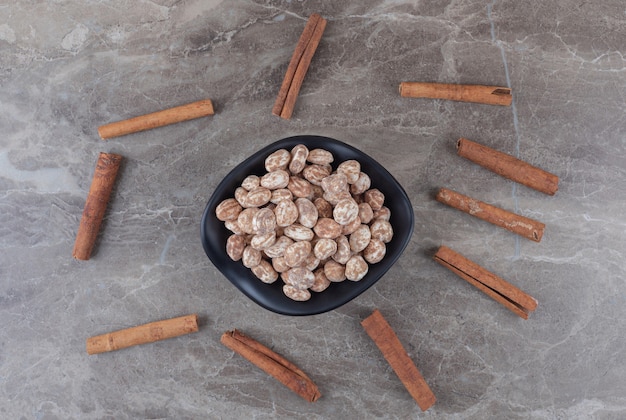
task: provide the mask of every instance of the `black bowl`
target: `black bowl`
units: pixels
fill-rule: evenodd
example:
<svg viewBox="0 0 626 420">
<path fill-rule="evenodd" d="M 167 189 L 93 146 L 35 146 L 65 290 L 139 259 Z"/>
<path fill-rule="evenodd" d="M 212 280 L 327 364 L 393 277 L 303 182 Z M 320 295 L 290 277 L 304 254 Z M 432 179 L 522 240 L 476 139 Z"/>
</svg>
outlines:
<svg viewBox="0 0 626 420">
<path fill-rule="evenodd" d="M 209 258 L 228 280 L 247 296 L 262 307 L 280 314 L 296 316 L 320 314 L 334 309 L 352 300 L 377 282 L 398 259 L 408 244 L 414 228 L 414 216 L 411 203 L 405 191 L 389 172 L 372 158 L 355 148 L 339 141 L 326 137 L 305 135 L 282 139 L 258 151 L 233 169 L 216 188 L 207 205 L 201 221 L 201 238 L 204 249 Z M 245 177 L 252 174 L 260 176 L 266 173 L 264 165 L 266 157 L 276 150 L 283 149 L 291 150 L 296 144 L 305 144 L 309 149 L 322 148 L 328 150 L 334 155 L 333 170 L 341 162 L 351 159 L 359 161 L 363 172 L 369 175 L 372 181 L 372 188 L 378 188 L 385 196 L 385 204 L 391 211 L 391 222 L 394 232 L 393 238 L 387 245 L 387 251 L 383 260 L 376 264 L 370 264 L 368 272 L 364 278 L 357 282 L 346 280 L 339 283 L 333 283 L 324 291 L 319 293 L 311 292 L 311 297 L 308 301 L 300 302 L 292 300 L 284 295 L 282 290 L 283 282 L 279 279 L 271 284 L 263 283 L 247 268 L 240 261 L 236 262 L 230 259 L 225 250 L 227 238 L 232 234 L 215 215 L 216 206 L 225 199 L 233 197 L 235 189 L 239 186 Z"/>
</svg>

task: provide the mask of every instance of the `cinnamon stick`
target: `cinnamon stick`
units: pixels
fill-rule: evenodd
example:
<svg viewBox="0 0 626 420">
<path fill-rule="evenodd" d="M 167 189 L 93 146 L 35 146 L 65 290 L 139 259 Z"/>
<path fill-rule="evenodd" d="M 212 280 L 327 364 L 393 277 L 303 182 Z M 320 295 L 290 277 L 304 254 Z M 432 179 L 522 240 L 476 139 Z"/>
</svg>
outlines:
<svg viewBox="0 0 626 420">
<path fill-rule="evenodd" d="M 535 220 L 508 211 L 442 187 L 437 194 L 436 199 L 440 202 L 498 226 L 534 241 L 540 242 L 544 232 L 545 224 Z"/>
<path fill-rule="evenodd" d="M 98 132 L 101 138 L 106 139 L 151 129 L 171 124 L 185 121 L 214 114 L 213 105 L 211 99 L 206 99 L 187 104 L 124 120 L 100 126 Z"/>
<path fill-rule="evenodd" d="M 318 388 L 312 380 L 301 370 L 295 365 L 286 359 L 255 340 L 247 336 L 235 329 L 224 333 L 221 338 L 222 344 L 234 351 L 276 379 L 303 398 L 310 402 L 314 402 L 320 398 L 321 394 Z"/>
<path fill-rule="evenodd" d="M 457 154 L 488 169 L 506 178 L 539 191 L 550 195 L 554 195 L 558 189 L 559 178 L 555 175 L 527 163 L 512 156 L 464 138 L 460 138 L 457 143 Z"/>
<path fill-rule="evenodd" d="M 383 355 L 407 390 L 417 403 L 422 411 L 425 411 L 435 403 L 436 399 L 430 388 L 402 345 L 395 333 L 378 309 L 375 309 L 372 314 L 361 322 L 361 324 L 367 333 L 381 351 Z"/>
<path fill-rule="evenodd" d="M 192 314 L 175 318 L 158 321 L 93 337 L 88 338 L 86 342 L 87 354 L 94 354 L 112 351 L 133 346 L 171 338 L 198 331 L 198 318 L 196 314 Z"/>
<path fill-rule="evenodd" d="M 415 82 L 402 82 L 398 88 L 402 97 L 439 99 L 495 105 L 510 106 L 512 101 L 511 89 L 507 87 L 476 85 Z"/>
<path fill-rule="evenodd" d="M 318 14 L 314 13 L 309 18 L 295 48 L 272 111 L 273 115 L 279 116 L 284 119 L 290 119 L 301 87 L 305 76 L 323 34 L 327 21 Z"/>
<path fill-rule="evenodd" d="M 79 260 L 87 260 L 89 259 L 95 243 L 117 175 L 118 170 L 122 160 L 122 156 L 116 154 L 100 153 L 97 162 L 95 170 L 80 222 L 73 250 L 73 257 Z"/>
<path fill-rule="evenodd" d="M 536 299 L 475 263 L 445 246 L 441 246 L 434 256 L 435 261 L 447 268 L 516 314 L 524 319 L 528 319 L 529 313 L 535 310 L 538 304 Z"/>
</svg>

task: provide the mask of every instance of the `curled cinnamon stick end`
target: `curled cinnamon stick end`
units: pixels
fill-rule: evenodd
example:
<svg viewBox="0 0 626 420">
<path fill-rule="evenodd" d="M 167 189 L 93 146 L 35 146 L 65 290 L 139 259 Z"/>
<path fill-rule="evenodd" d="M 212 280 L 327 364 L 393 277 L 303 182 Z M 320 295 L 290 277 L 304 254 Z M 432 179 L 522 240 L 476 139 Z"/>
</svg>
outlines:
<svg viewBox="0 0 626 420">
<path fill-rule="evenodd" d="M 440 99 L 493 105 L 510 106 L 512 102 L 511 88 L 505 87 L 477 85 L 455 84 L 416 82 L 402 82 L 399 87 L 400 95 L 403 97 Z"/>
<path fill-rule="evenodd" d="M 294 109 L 297 98 L 305 76 L 326 27 L 327 21 L 318 14 L 314 12 L 309 18 L 295 48 L 276 100 L 271 113 L 284 119 L 290 119 Z"/>
<path fill-rule="evenodd" d="M 310 402 L 315 402 L 320 398 L 321 394 L 318 388 L 312 380 L 301 370 L 295 365 L 286 359 L 255 340 L 247 336 L 235 329 L 224 333 L 221 338 L 221 342 L 226 346 L 252 363 L 276 379 L 303 398 Z"/>
<path fill-rule="evenodd" d="M 95 243 L 117 175 L 118 170 L 122 160 L 122 156 L 116 154 L 100 153 L 98 159 L 90 188 L 80 222 L 73 250 L 73 257 L 79 260 L 87 260 L 89 259 Z"/>
<path fill-rule="evenodd" d="M 397 336 L 391 327 L 377 308 L 372 314 L 361 322 L 364 329 L 380 350 L 385 358 L 405 387 L 409 393 L 415 400 L 422 411 L 425 411 L 435 403 L 436 399 L 430 388 L 400 342 Z"/>
<path fill-rule="evenodd" d="M 175 123 L 181 122 L 214 114 L 214 110 L 212 102 L 209 98 L 180 106 L 136 117 L 129 119 L 108 124 L 98 127 L 98 133 L 102 139 L 106 139 L 125 135 L 155 128 Z"/>
<path fill-rule="evenodd" d="M 554 195 L 558 189 L 559 178 L 557 176 L 509 155 L 472 141 L 465 138 L 460 138 L 457 143 L 457 154 L 483 167 L 508 179 L 549 195 Z"/>
<path fill-rule="evenodd" d="M 442 187 L 438 192 L 436 197 L 437 201 L 441 202 L 466 213 L 527 238 L 536 242 L 540 242 L 546 225 L 540 222 L 508 211 Z"/>
<path fill-rule="evenodd" d="M 537 308 L 538 304 L 537 300 L 516 287 L 510 284 L 501 278 L 445 246 L 441 246 L 433 258 L 439 263 L 453 272 L 510 310 L 517 315 L 524 319 L 528 319 L 529 313 L 533 311 Z"/>
<path fill-rule="evenodd" d="M 198 318 L 196 314 L 192 314 L 175 318 L 158 321 L 93 337 L 88 338 L 86 344 L 87 354 L 94 354 L 112 351 L 136 345 L 149 343 L 179 336 L 198 331 Z"/>
</svg>

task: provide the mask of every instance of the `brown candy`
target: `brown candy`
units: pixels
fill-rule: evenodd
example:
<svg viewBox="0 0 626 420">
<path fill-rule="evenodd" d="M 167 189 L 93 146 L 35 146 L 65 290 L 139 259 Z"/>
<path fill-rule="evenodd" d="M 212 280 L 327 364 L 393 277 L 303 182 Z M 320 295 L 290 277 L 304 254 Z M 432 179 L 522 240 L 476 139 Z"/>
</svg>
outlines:
<svg viewBox="0 0 626 420">
<path fill-rule="evenodd" d="M 228 237 L 226 247 L 226 251 L 229 257 L 234 261 L 238 261 L 242 258 L 243 254 L 246 244 L 245 238 L 241 235 L 234 234 Z"/>
<path fill-rule="evenodd" d="M 283 287 L 283 293 L 288 297 L 296 301 L 306 301 L 310 299 L 311 295 L 309 291 L 305 289 L 298 289 L 290 285 L 286 284 Z"/>
<path fill-rule="evenodd" d="M 366 248 L 369 243 L 371 239 L 371 234 L 369 226 L 363 224 L 349 236 L 349 240 L 350 248 L 353 253 L 357 253 L 362 251 Z"/>
<path fill-rule="evenodd" d="M 375 210 L 374 213 L 374 219 L 380 219 L 389 221 L 390 219 L 391 214 L 390 209 L 384 206 L 379 209 L 380 210 Z"/>
<path fill-rule="evenodd" d="M 292 174 L 298 174 L 304 169 L 309 152 L 308 148 L 304 144 L 299 144 L 294 147 L 291 151 L 291 161 L 288 166 L 289 170 Z"/>
<path fill-rule="evenodd" d="M 349 241 L 347 237 L 342 235 L 336 238 L 335 240 L 337 244 L 337 250 L 335 254 L 333 254 L 332 259 L 341 264 L 345 264 L 348 261 L 352 254 Z"/>
<path fill-rule="evenodd" d="M 342 226 L 333 219 L 329 218 L 320 218 L 317 222 L 313 229 L 316 235 L 321 238 L 333 239 L 341 235 L 342 230 Z"/>
<path fill-rule="evenodd" d="M 326 276 L 322 267 L 314 271 L 314 282 L 310 289 L 311 290 L 318 293 L 326 290 L 331 283 Z"/>
<path fill-rule="evenodd" d="M 252 221 L 252 225 L 254 233 L 261 234 L 265 234 L 275 232 L 277 224 L 275 213 L 271 209 L 266 207 L 266 208 L 259 209 L 259 211 L 254 214 Z"/>
<path fill-rule="evenodd" d="M 299 266 L 304 263 L 307 258 L 311 252 L 311 243 L 308 241 L 298 241 L 290 245 L 285 249 L 284 254 L 285 262 L 291 267 L 295 267 Z"/>
<path fill-rule="evenodd" d="M 249 191 L 259 186 L 260 184 L 260 179 L 258 176 L 254 175 L 249 175 L 242 181 L 241 185 L 245 190 Z"/>
<path fill-rule="evenodd" d="M 346 225 L 342 226 L 342 234 L 348 236 L 354 232 L 362 224 L 361 221 L 360 217 L 357 216 L 353 221 Z"/>
<path fill-rule="evenodd" d="M 270 258 L 275 258 L 284 256 L 284 252 L 288 246 L 294 243 L 293 240 L 285 236 L 278 236 L 278 237 L 274 244 L 264 250 L 264 253 Z"/>
<path fill-rule="evenodd" d="M 249 244 L 256 249 L 261 251 L 271 246 L 275 243 L 276 239 L 276 233 L 274 232 L 263 234 L 257 234 L 253 236 Z"/>
<path fill-rule="evenodd" d="M 369 176 L 361 171 L 357 180 L 350 187 L 351 193 L 354 195 L 359 195 L 365 192 L 370 188 L 371 184 L 371 180 Z"/>
<path fill-rule="evenodd" d="M 357 203 L 351 198 L 347 198 L 339 201 L 336 205 L 333 210 L 333 219 L 341 225 L 346 225 L 354 221 L 358 216 L 359 211 L 359 207 Z"/>
<path fill-rule="evenodd" d="M 274 190 L 284 188 L 286 188 L 289 182 L 289 172 L 280 169 L 267 173 L 261 177 L 259 185 L 270 190 Z"/>
<path fill-rule="evenodd" d="M 254 234 L 255 232 L 253 223 L 254 217 L 259 211 L 259 209 L 255 207 L 251 208 L 247 208 L 242 211 L 237 218 L 237 222 L 242 231 L 248 234 Z"/>
<path fill-rule="evenodd" d="M 302 176 L 312 184 L 314 185 L 321 186 L 322 180 L 331 174 L 331 170 L 328 167 L 319 165 L 307 165 L 302 172 Z"/>
<path fill-rule="evenodd" d="M 337 205 L 339 201 L 343 200 L 344 199 L 353 199 L 353 198 L 347 189 L 346 191 L 338 192 L 337 193 L 333 192 L 325 191 L 322 197 L 327 201 L 333 206 Z"/>
<path fill-rule="evenodd" d="M 314 164 L 321 165 L 328 165 L 334 161 L 334 157 L 333 157 L 332 153 L 326 150 L 317 148 L 319 149 L 314 149 L 310 151 L 307 157 L 308 161 Z"/>
<path fill-rule="evenodd" d="M 241 227 L 240 226 L 237 220 L 228 220 L 223 222 L 226 228 L 235 234 L 237 234 L 241 235 L 245 233 Z"/>
<path fill-rule="evenodd" d="M 255 276 L 265 283 L 271 283 L 275 282 L 278 278 L 278 273 L 274 270 L 272 266 L 269 262 L 265 260 L 261 260 L 261 262 L 256 266 L 251 268 L 251 270 Z"/>
<path fill-rule="evenodd" d="M 315 277 L 312 271 L 304 267 L 295 267 L 290 269 L 284 274 L 287 274 L 283 277 L 286 283 L 295 288 L 301 290 L 305 290 L 312 286 L 315 280 Z"/>
<path fill-rule="evenodd" d="M 359 162 L 355 160 L 346 160 L 338 165 L 337 169 L 337 173 L 340 173 L 345 175 L 347 179 L 348 184 L 354 184 L 358 179 L 361 172 L 361 166 Z"/>
<path fill-rule="evenodd" d="M 333 194 L 338 194 L 348 192 L 349 194 L 348 180 L 345 174 L 336 173 L 327 177 L 322 180 L 322 187 L 324 191 Z"/>
<path fill-rule="evenodd" d="M 255 188 L 248 192 L 247 196 L 245 199 L 245 207 L 260 207 L 266 204 L 270 201 L 272 194 L 270 190 L 264 187 L 259 186 Z"/>
<path fill-rule="evenodd" d="M 369 189 L 364 194 L 364 199 L 371 207 L 375 211 L 381 209 L 384 203 L 385 198 L 384 194 L 377 189 Z"/>
<path fill-rule="evenodd" d="M 265 168 L 267 172 L 272 172 L 276 170 L 285 170 L 288 166 L 291 159 L 291 154 L 288 150 L 284 149 L 280 149 L 270 154 L 265 160 Z"/>
<path fill-rule="evenodd" d="M 290 269 L 291 268 L 286 262 L 285 258 L 281 256 L 282 257 L 276 257 L 272 259 L 272 263 L 271 263 L 274 270 L 279 273 L 283 273 Z"/>
<path fill-rule="evenodd" d="M 234 198 L 230 198 L 225 200 L 218 204 L 215 212 L 218 219 L 222 221 L 238 219 L 237 218 L 242 209 L 242 207 Z"/>
<path fill-rule="evenodd" d="M 237 187 L 234 193 L 234 198 L 243 208 L 254 207 L 247 204 L 247 198 L 249 191 L 243 187 Z"/>
<path fill-rule="evenodd" d="M 371 223 L 370 229 L 372 238 L 378 239 L 385 243 L 390 242 L 393 236 L 393 230 L 392 225 L 387 221 L 382 219 L 378 219 Z"/>
<path fill-rule="evenodd" d="M 305 260 L 303 264 L 303 267 L 305 267 L 310 270 L 313 271 L 318 267 L 320 263 L 320 259 L 317 258 L 313 252 L 311 252 L 307 258 Z"/>
<path fill-rule="evenodd" d="M 374 264 L 379 262 L 383 259 L 386 254 L 386 247 L 385 243 L 377 239 L 372 238 L 368 245 L 363 251 L 363 256 L 365 260 L 371 264 Z"/>
<path fill-rule="evenodd" d="M 333 260 L 328 260 L 324 265 L 323 269 L 325 275 L 329 281 L 334 282 L 340 282 L 346 280 L 345 271 L 345 265 L 339 263 Z"/>
<path fill-rule="evenodd" d="M 318 198 L 324 197 L 323 196 L 324 191 L 321 186 L 317 185 L 311 184 L 311 188 L 312 192 L 308 198 L 313 201 Z"/>
<path fill-rule="evenodd" d="M 354 281 L 358 281 L 362 279 L 366 275 L 368 271 L 368 265 L 366 261 L 360 255 L 355 255 L 350 258 L 346 264 L 345 269 L 345 275 L 348 280 Z"/>
<path fill-rule="evenodd" d="M 318 211 L 318 217 L 321 218 L 332 218 L 333 216 L 333 208 L 331 204 L 323 198 L 322 197 L 318 197 L 313 201 Z"/>
<path fill-rule="evenodd" d="M 318 220 L 318 212 L 316 206 L 309 199 L 305 198 L 298 198 L 295 202 L 298 212 L 298 217 L 297 221 L 302 225 L 309 228 L 313 228 L 316 224 Z"/>
<path fill-rule="evenodd" d="M 334 255 L 337 250 L 337 243 L 332 239 L 328 239 L 324 238 L 318 240 L 315 245 L 313 250 L 314 254 L 318 259 L 323 260 L 327 259 Z"/>
<path fill-rule="evenodd" d="M 299 197 L 306 198 L 310 197 L 312 193 L 312 184 L 305 179 L 295 176 L 291 176 L 287 187 L 295 197 Z"/>
<path fill-rule="evenodd" d="M 314 237 L 314 233 L 312 229 L 308 228 L 296 223 L 285 227 L 283 232 L 285 236 L 287 236 L 295 241 L 311 241 Z"/>
<path fill-rule="evenodd" d="M 368 203 L 363 202 L 359 204 L 359 217 L 362 223 L 365 224 L 369 224 L 372 220 L 374 217 L 374 213 L 371 207 Z"/>
<path fill-rule="evenodd" d="M 249 245 L 243 250 L 242 258 L 242 262 L 245 267 L 250 268 L 257 266 L 262 261 L 262 255 L 260 251 L 256 249 Z"/>
<path fill-rule="evenodd" d="M 289 226 L 297 221 L 299 215 L 297 206 L 293 201 L 289 200 L 284 200 L 279 202 L 276 206 L 274 210 L 276 221 L 277 226 L 285 227 Z"/>
<path fill-rule="evenodd" d="M 281 201 L 284 200 L 293 200 L 293 194 L 286 188 L 281 188 L 272 191 L 272 195 L 270 199 L 270 202 L 276 204 Z"/>
</svg>

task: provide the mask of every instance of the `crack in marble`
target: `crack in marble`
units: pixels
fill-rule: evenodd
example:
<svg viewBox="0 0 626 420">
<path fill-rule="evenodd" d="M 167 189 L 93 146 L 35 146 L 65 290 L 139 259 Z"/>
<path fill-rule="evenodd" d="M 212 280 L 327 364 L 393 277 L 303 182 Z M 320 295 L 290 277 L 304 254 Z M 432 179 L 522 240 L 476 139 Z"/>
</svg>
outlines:
<svg viewBox="0 0 626 420">
<path fill-rule="evenodd" d="M 487 5 L 487 15 L 490 26 L 490 31 L 492 42 L 499 48 L 503 62 L 507 87 L 511 89 L 512 85 L 505 50 L 503 45 L 498 39 L 495 32 L 495 24 L 492 13 L 497 0 L 492 0 L 492 2 Z M 516 140 L 514 156 L 519 158 L 520 154 L 520 147 L 521 139 L 519 121 L 516 103 L 516 96 L 514 92 L 512 94 L 511 110 L 513 118 L 513 128 Z M 512 197 L 514 201 L 514 211 L 519 214 L 519 200 L 517 192 L 517 184 L 513 183 L 512 188 Z M 521 253 L 521 242 L 519 237 L 514 237 L 515 245 L 513 258 L 514 260 L 520 257 Z"/>
</svg>

